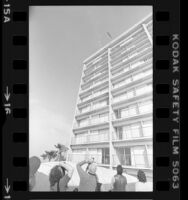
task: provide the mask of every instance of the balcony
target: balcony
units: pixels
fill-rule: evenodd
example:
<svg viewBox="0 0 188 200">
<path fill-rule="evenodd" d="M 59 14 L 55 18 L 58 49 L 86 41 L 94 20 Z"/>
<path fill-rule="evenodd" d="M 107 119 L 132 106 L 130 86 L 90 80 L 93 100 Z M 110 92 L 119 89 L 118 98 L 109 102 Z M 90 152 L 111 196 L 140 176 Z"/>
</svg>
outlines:
<svg viewBox="0 0 188 200">
<path fill-rule="evenodd" d="M 88 134 L 84 136 L 81 136 L 77 138 L 78 137 L 73 137 L 71 141 L 71 145 L 89 144 L 92 143 L 99 143 L 108 142 L 109 140 L 109 134 L 107 133 L 100 133 L 96 134 Z"/>
<path fill-rule="evenodd" d="M 116 62 L 114 61 L 119 60 L 123 58 L 124 56 L 124 58 L 130 54 L 133 54 L 135 52 L 140 51 L 144 48 L 146 47 L 150 47 L 151 45 L 146 35 L 146 38 L 144 35 L 144 39 L 141 40 L 137 43 L 136 43 L 130 47 L 126 47 L 124 51 L 124 48 L 123 51 L 117 52 L 119 53 L 113 54 L 111 56 L 111 63 Z"/>
<path fill-rule="evenodd" d="M 106 111 L 108 111 L 109 107 L 109 105 L 105 104 L 107 105 L 103 105 L 95 107 L 94 106 L 87 109 L 88 110 L 81 111 L 77 110 L 76 112 L 76 116 L 75 116 L 77 120 L 84 118 L 87 114 L 88 115 L 95 113 L 100 113 Z"/>
<path fill-rule="evenodd" d="M 148 169 L 148 168 L 152 169 L 153 165 L 152 163 L 152 159 L 153 155 L 152 154 L 148 154 L 144 153 L 146 154 L 120 154 L 114 155 L 112 156 L 112 160 L 113 166 L 118 166 L 116 165 L 120 164 L 125 167 L 135 168 L 142 169 Z"/>
<path fill-rule="evenodd" d="M 104 85 L 108 84 L 108 78 L 106 79 L 104 79 L 92 85 L 88 88 L 85 90 L 81 90 L 80 95 L 80 96 L 82 99 L 81 95 L 82 96 L 87 93 L 98 88 L 100 88 L 100 86 L 104 84 Z"/>
<path fill-rule="evenodd" d="M 152 82 L 152 76 L 154 75 L 150 74 L 152 75 L 147 75 L 146 77 L 138 79 L 138 80 L 127 82 L 127 84 L 123 85 L 118 85 L 120 86 L 116 88 L 112 88 L 111 93 L 112 91 L 112 95 L 118 97 L 116 96 L 121 96 L 122 93 L 122 95 L 124 94 L 130 92 L 128 91 L 132 91 L 133 95 L 131 93 L 131 97 L 132 97 L 141 93 L 140 91 L 138 92 L 137 90 L 141 90 L 139 88 L 142 86 L 151 84 Z M 143 93 L 142 94 L 149 90 L 151 91 L 152 86 L 151 87 L 146 89 L 146 88 L 142 91 Z"/>
<path fill-rule="evenodd" d="M 111 55 L 112 59 L 118 57 L 118 56 L 123 54 L 124 52 L 125 54 L 129 52 L 135 51 L 135 48 L 144 42 L 146 43 L 147 41 L 149 42 L 147 37 L 145 33 L 146 32 L 142 32 L 140 37 L 136 39 L 132 40 L 132 41 L 129 45 L 118 47 L 120 48 L 115 50 L 117 51 L 112 51 L 111 49 Z"/>
<path fill-rule="evenodd" d="M 79 105 L 88 103 L 92 100 L 94 100 L 98 98 L 103 96 L 105 93 L 105 97 L 108 93 L 108 88 L 107 90 L 101 91 L 94 93 L 91 95 L 90 94 L 87 98 L 81 99 L 78 101 L 78 103 L 79 104 L 78 107 Z"/>
<path fill-rule="evenodd" d="M 128 46 L 133 43 L 134 43 L 135 39 L 136 41 L 138 37 L 140 38 L 143 34 L 144 36 L 143 32 L 143 28 L 141 26 L 139 27 L 130 34 L 129 35 L 128 37 L 127 35 L 123 37 L 125 38 L 119 42 L 113 47 L 112 48 L 112 52 L 115 52 L 119 50 L 119 49 L 125 47 L 123 46 Z"/>
<path fill-rule="evenodd" d="M 117 117 L 114 112 L 112 115 L 112 120 L 120 120 L 124 118 L 134 117 L 135 116 L 144 114 L 151 113 L 153 108 L 152 107 L 152 102 L 146 103 L 145 102 L 141 103 L 138 102 L 138 103 L 131 105 L 125 109 L 124 108 L 121 112 L 120 110 L 121 113 L 121 116 Z"/>
<path fill-rule="evenodd" d="M 134 55 L 136 56 L 131 56 L 131 58 L 124 59 L 122 60 L 118 63 L 111 67 L 113 68 L 111 69 L 112 71 L 117 69 L 123 65 L 125 66 L 125 65 L 129 64 L 137 59 L 140 59 L 144 56 L 150 53 L 151 55 L 152 51 L 152 49 L 153 48 L 149 47 L 145 49 L 136 54 Z"/>
<path fill-rule="evenodd" d="M 91 66 L 97 63 L 103 59 L 107 56 L 107 52 L 106 51 L 104 52 L 98 56 L 92 59 L 88 62 L 85 63 L 85 67 L 87 67 L 84 69 L 89 69 Z"/>
<path fill-rule="evenodd" d="M 152 117 L 152 110 L 153 110 L 152 106 L 152 102 L 148 103 L 144 103 L 146 102 L 142 103 L 137 103 L 136 105 L 132 105 L 122 111 L 121 112 L 120 116 L 117 116 L 114 112 L 112 115 L 112 122 L 114 127 L 118 127 L 127 125 L 132 122 L 137 122 L 141 120 L 147 119 Z"/>
<path fill-rule="evenodd" d="M 112 81 L 118 79 L 122 77 L 124 77 L 129 74 L 131 74 L 131 73 L 136 71 L 141 70 L 146 67 L 150 65 L 152 65 L 152 58 L 149 59 L 145 61 L 143 60 L 139 60 L 138 62 L 134 62 L 134 64 L 131 64 L 131 63 L 126 67 L 124 68 L 120 71 L 114 75 L 112 77 Z"/>
<path fill-rule="evenodd" d="M 144 71 L 137 71 L 137 72 L 126 77 L 123 81 L 119 81 L 118 83 L 114 83 L 112 87 L 112 89 L 117 89 L 117 88 L 125 86 L 132 83 L 134 84 L 135 81 L 140 81 L 138 80 L 143 79 L 147 77 L 152 75 L 152 68 L 150 67 L 147 68 L 146 67 Z"/>
<path fill-rule="evenodd" d="M 97 154 L 86 152 L 82 153 L 76 153 L 68 154 L 67 157 L 67 161 L 77 163 L 87 159 L 89 156 L 89 158 L 93 158 L 95 162 L 99 165 L 102 165 L 109 166 L 110 162 L 110 160 L 109 155 L 107 155 L 100 153 Z"/>
<path fill-rule="evenodd" d="M 116 76 L 116 74 L 119 74 L 123 72 L 123 70 L 126 70 L 127 72 L 126 68 L 134 69 L 132 68 L 134 68 L 141 63 L 144 63 L 148 61 L 146 60 L 152 60 L 152 52 L 150 52 L 152 51 L 148 52 L 145 54 L 143 54 L 135 59 L 134 59 L 129 62 L 125 64 L 123 63 L 119 64 L 117 68 L 111 68 L 111 72 L 112 76 Z"/>
<path fill-rule="evenodd" d="M 101 75 L 103 73 L 105 72 L 103 71 L 108 71 L 108 64 L 107 63 L 103 66 L 105 67 L 99 68 L 98 68 L 90 74 L 86 75 L 83 75 L 82 79 L 83 81 L 81 82 L 85 83 L 88 82 L 92 79 L 94 79 Z"/>
<path fill-rule="evenodd" d="M 136 103 L 139 101 L 144 100 L 142 101 L 152 100 L 152 94 L 149 90 L 149 92 L 145 92 L 145 93 L 134 96 L 134 94 L 132 94 L 132 97 L 130 94 L 128 98 L 120 98 L 115 101 L 112 100 L 112 109 L 115 110 L 124 108 L 131 104 Z"/>
<path fill-rule="evenodd" d="M 107 125 L 109 124 L 109 120 L 107 118 L 101 119 L 103 118 L 100 118 L 96 119 L 92 119 L 85 122 L 84 124 L 80 125 L 76 122 L 74 123 L 73 128 L 74 129 L 83 129 L 88 128 L 94 126 L 94 127 L 97 126 L 103 125 L 107 124 Z"/>
<path fill-rule="evenodd" d="M 132 50 L 130 54 L 121 55 L 120 57 L 114 58 L 111 62 L 111 66 L 113 69 L 113 67 L 125 62 L 129 62 L 129 61 L 137 56 L 138 56 L 143 52 L 149 49 L 150 49 L 150 50 L 152 53 L 151 44 L 147 43 L 142 46 L 138 48 L 134 48 L 134 50 Z"/>
<path fill-rule="evenodd" d="M 106 72 L 101 74 L 99 74 L 96 79 L 96 77 L 94 78 L 93 78 L 87 82 L 82 84 L 81 87 L 81 88 L 83 91 L 88 89 L 92 87 L 92 85 L 95 85 L 94 81 L 95 82 L 102 79 L 107 79 L 108 77 L 108 72 Z"/>
<path fill-rule="evenodd" d="M 116 132 L 113 132 L 112 135 L 112 140 L 117 142 L 119 141 L 140 140 L 150 138 L 150 139 L 152 138 L 152 134 L 153 130 L 152 131 L 153 126 L 141 127 L 141 126 L 138 128 L 130 129 L 126 129 L 126 131 L 118 132 L 120 131 Z"/>
<path fill-rule="evenodd" d="M 98 63 L 89 68 L 84 70 L 84 75 L 87 76 L 95 72 L 100 69 L 108 63 L 108 57 L 106 57 L 106 58 L 102 60 Z"/>
</svg>

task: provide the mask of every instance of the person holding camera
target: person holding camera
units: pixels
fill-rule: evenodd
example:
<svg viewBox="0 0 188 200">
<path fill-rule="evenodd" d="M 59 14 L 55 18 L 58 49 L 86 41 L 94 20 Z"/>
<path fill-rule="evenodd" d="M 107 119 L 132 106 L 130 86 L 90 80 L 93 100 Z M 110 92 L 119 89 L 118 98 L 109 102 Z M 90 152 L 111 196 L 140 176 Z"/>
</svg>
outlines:
<svg viewBox="0 0 188 200">
<path fill-rule="evenodd" d="M 94 161 L 94 159 L 88 159 L 83 161 L 82 161 L 77 164 L 77 169 L 80 179 L 80 183 L 78 189 L 78 191 L 99 191 L 100 183 L 98 182 L 98 178 L 96 174 L 97 169 L 97 165 Z M 87 170 L 86 171 L 81 167 L 85 164 L 88 164 Z"/>
</svg>

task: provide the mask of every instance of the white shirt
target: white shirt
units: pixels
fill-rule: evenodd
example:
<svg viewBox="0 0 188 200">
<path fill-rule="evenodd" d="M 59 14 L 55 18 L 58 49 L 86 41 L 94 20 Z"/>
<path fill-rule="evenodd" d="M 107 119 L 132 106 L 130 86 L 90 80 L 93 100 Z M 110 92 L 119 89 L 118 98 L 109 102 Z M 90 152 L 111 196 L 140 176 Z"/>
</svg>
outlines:
<svg viewBox="0 0 188 200">
<path fill-rule="evenodd" d="M 151 182 L 144 182 L 146 183 L 140 182 L 136 182 L 135 185 L 135 191 L 153 191 L 153 183 Z"/>
</svg>

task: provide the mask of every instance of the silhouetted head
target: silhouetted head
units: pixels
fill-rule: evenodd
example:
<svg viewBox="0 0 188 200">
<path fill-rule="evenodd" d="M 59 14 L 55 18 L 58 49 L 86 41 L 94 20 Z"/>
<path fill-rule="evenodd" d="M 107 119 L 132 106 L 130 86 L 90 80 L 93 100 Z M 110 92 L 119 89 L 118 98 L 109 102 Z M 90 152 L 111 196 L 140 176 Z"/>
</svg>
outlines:
<svg viewBox="0 0 188 200">
<path fill-rule="evenodd" d="M 61 166 L 58 165 L 54 166 L 51 170 L 49 175 L 50 187 L 52 187 L 57 183 L 59 184 L 60 179 L 65 175 L 65 169 Z"/>
<path fill-rule="evenodd" d="M 30 158 L 29 161 L 29 170 L 30 176 L 34 175 L 37 171 L 40 166 L 41 162 L 39 158 L 35 156 L 34 156 Z"/>
<path fill-rule="evenodd" d="M 139 181 L 140 182 L 141 182 L 145 183 L 147 181 L 146 176 L 144 172 L 145 171 L 139 170 L 138 169 L 137 177 Z"/>
<path fill-rule="evenodd" d="M 118 165 L 117 168 L 117 173 L 118 175 L 122 175 L 123 171 L 123 169 L 121 165 Z"/>
<path fill-rule="evenodd" d="M 29 161 L 29 187 L 31 191 L 35 185 L 35 180 L 36 182 L 35 178 L 35 175 L 38 170 L 40 166 L 41 162 L 39 158 L 35 156 L 34 156 L 30 158 Z"/>
</svg>

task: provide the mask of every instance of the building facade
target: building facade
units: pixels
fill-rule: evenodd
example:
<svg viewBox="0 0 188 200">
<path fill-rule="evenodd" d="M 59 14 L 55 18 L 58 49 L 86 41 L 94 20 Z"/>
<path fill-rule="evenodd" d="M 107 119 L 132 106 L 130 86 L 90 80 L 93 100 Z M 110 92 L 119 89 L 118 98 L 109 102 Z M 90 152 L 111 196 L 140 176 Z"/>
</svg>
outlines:
<svg viewBox="0 0 188 200">
<path fill-rule="evenodd" d="M 83 69 L 75 113 L 75 117 L 73 125 L 73 137 L 71 143 L 72 154 L 67 159 L 77 162 L 82 160 L 89 155 L 94 157 L 95 161 L 101 165 L 108 167 L 116 167 L 119 163 L 126 169 L 127 173 L 136 174 L 139 168 L 144 170 L 148 177 L 152 177 L 153 159 L 153 112 L 152 99 L 153 95 L 152 88 L 153 74 L 152 65 L 152 53 L 153 49 L 152 40 L 152 15 L 149 15 L 133 27 L 118 37 L 102 48 L 83 62 Z"/>
</svg>

